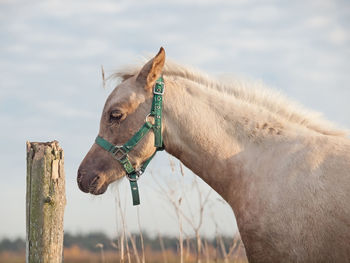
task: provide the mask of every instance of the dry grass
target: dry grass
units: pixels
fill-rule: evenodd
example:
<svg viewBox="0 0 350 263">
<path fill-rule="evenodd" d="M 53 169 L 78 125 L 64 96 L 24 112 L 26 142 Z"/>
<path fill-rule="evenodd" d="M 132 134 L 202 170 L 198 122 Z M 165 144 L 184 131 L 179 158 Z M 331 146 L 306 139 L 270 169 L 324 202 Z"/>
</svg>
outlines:
<svg viewBox="0 0 350 263">
<path fill-rule="evenodd" d="M 113 251 L 104 251 L 104 261 L 102 261 L 100 253 L 96 253 L 86 250 L 82 249 L 77 246 L 72 246 L 72 247 L 64 249 L 64 263 L 115 263 L 120 262 L 120 257 L 118 253 Z M 0 252 L 0 263 L 25 263 L 25 252 L 23 251 L 19 253 L 9 252 Z M 146 262 L 151 263 L 164 263 L 164 256 L 161 251 L 154 251 L 147 247 L 145 249 L 145 256 Z M 202 263 L 224 263 L 224 259 L 220 257 L 221 258 L 215 258 L 215 254 L 217 253 L 215 248 L 211 247 L 209 251 L 210 251 L 210 258 L 208 262 L 205 258 Z M 165 250 L 166 258 L 168 263 L 178 263 L 180 258 L 178 254 L 171 250 Z M 230 258 L 228 262 L 246 263 L 247 261 L 244 253 L 239 253 Z M 196 253 L 191 253 L 185 258 L 185 262 L 192 263 L 196 262 Z M 135 254 L 131 254 L 131 262 L 136 262 Z"/>
</svg>

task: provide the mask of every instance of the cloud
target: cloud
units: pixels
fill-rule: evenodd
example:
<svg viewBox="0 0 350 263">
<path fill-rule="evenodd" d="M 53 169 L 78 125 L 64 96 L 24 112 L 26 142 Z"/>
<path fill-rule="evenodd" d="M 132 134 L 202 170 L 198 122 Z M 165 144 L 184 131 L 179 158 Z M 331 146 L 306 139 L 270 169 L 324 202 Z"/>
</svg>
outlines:
<svg viewBox="0 0 350 263">
<path fill-rule="evenodd" d="M 109 14 L 115 15 L 126 9 L 125 8 L 125 1 L 104 1 L 82 0 L 71 1 L 49 0 L 51 1 L 40 2 L 37 8 L 42 12 L 47 15 L 60 17 L 67 18 L 77 15 L 83 14 L 86 15 Z"/>
<path fill-rule="evenodd" d="M 332 20 L 329 16 L 325 16 L 317 15 L 306 20 L 305 23 L 307 27 L 316 28 L 324 29 L 324 28 L 329 26 L 332 22 Z"/>
<path fill-rule="evenodd" d="M 37 110 L 43 111 L 47 114 L 50 114 L 52 118 L 58 117 L 69 118 L 80 118 L 91 119 L 95 119 L 96 114 L 91 112 L 84 111 L 76 108 L 61 101 L 47 99 L 47 100 L 40 102 L 40 101 L 36 104 L 34 105 L 39 109 Z"/>
<path fill-rule="evenodd" d="M 349 38 L 349 32 L 344 29 L 340 27 L 338 27 L 336 28 L 330 32 L 329 37 L 330 40 L 333 44 L 340 45 L 347 43 Z"/>
</svg>

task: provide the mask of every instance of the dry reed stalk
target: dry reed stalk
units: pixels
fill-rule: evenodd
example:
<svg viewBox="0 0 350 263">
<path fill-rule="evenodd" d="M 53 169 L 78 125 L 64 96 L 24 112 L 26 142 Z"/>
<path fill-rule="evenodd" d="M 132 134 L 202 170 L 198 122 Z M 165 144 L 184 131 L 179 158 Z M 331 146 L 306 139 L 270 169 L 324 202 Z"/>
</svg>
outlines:
<svg viewBox="0 0 350 263">
<path fill-rule="evenodd" d="M 103 65 L 101 65 L 102 80 L 103 83 L 102 84 L 103 88 L 106 89 L 106 84 L 105 73 Z"/>
<path fill-rule="evenodd" d="M 221 235 L 218 236 L 219 242 L 219 243 L 221 250 L 222 256 L 223 254 L 224 263 L 228 263 L 228 255 L 226 251 L 226 248 Z"/>
<path fill-rule="evenodd" d="M 240 238 L 236 237 L 233 237 L 232 244 L 229 248 L 228 252 L 224 243 L 223 239 L 221 235 L 217 235 L 217 238 L 221 251 L 224 262 L 224 263 L 228 263 L 231 256 L 235 254 L 238 250 L 240 245 Z"/>
<path fill-rule="evenodd" d="M 133 248 L 134 253 L 136 260 L 137 263 L 141 263 L 140 256 L 139 258 L 138 251 L 136 245 L 135 239 L 134 236 L 129 233 L 130 240 Z"/>
<path fill-rule="evenodd" d="M 204 243 L 204 250 L 206 258 L 206 263 L 210 263 L 210 259 L 209 248 L 207 240 L 205 238 Z"/>
<path fill-rule="evenodd" d="M 189 261 L 190 253 L 190 243 L 189 236 L 187 236 L 186 239 L 186 251 L 185 260 L 186 262 Z"/>
<path fill-rule="evenodd" d="M 240 246 L 241 242 L 240 237 L 236 236 L 237 237 L 234 237 L 232 246 L 231 247 L 228 253 L 229 256 L 234 255 L 239 251 Z"/>
<path fill-rule="evenodd" d="M 145 254 L 144 243 L 143 234 L 141 228 L 140 218 L 139 207 L 137 207 L 137 214 L 138 224 L 140 236 L 141 243 L 142 255 L 142 263 L 145 263 Z"/>
<path fill-rule="evenodd" d="M 204 210 L 204 209 L 207 204 L 209 200 L 209 197 L 211 193 L 211 189 L 210 189 L 203 199 L 203 194 L 200 188 L 199 187 L 198 181 L 196 177 L 194 177 L 193 184 L 193 185 L 197 190 L 199 202 L 200 202 L 199 207 L 199 216 L 195 217 L 189 204 L 189 202 L 186 195 L 184 193 L 184 198 L 189 208 L 190 213 L 191 217 L 188 217 L 181 209 L 182 216 L 192 228 L 195 234 L 196 240 L 196 259 L 197 263 L 201 263 L 202 245 L 202 243 L 200 235 L 200 230 L 203 224 Z M 180 171 L 181 173 L 184 178 L 184 171 L 183 166 L 179 161 Z M 197 224 L 194 222 L 196 222 L 196 218 L 199 218 Z"/>
<path fill-rule="evenodd" d="M 105 263 L 104 248 L 103 250 L 104 246 L 102 243 L 99 243 L 95 245 L 97 246 L 95 247 L 100 248 L 100 252 L 101 256 L 100 259 L 101 257 L 101 263 Z"/>
<path fill-rule="evenodd" d="M 131 263 L 131 258 L 129 246 L 128 237 L 126 234 L 127 228 L 126 229 L 125 218 L 125 214 L 123 214 L 123 226 L 125 242 L 126 252 L 128 260 L 128 263 Z"/>
<path fill-rule="evenodd" d="M 158 233 L 158 237 L 162 253 L 163 258 L 163 262 L 166 263 L 168 262 L 166 253 L 165 252 L 165 248 L 163 240 L 159 232 Z"/>
<path fill-rule="evenodd" d="M 128 238 L 125 234 L 125 240 L 126 250 L 128 261 L 128 263 L 131 263 L 131 258 L 130 251 L 128 243 Z"/>
<path fill-rule="evenodd" d="M 169 157 L 169 162 L 172 173 L 175 173 L 175 163 L 173 159 Z"/>
<path fill-rule="evenodd" d="M 184 262 L 183 257 L 183 228 L 181 216 L 179 211 L 179 207 L 177 207 L 177 211 L 179 222 L 179 231 L 180 229 L 179 237 L 180 253 L 180 262 L 182 263 Z M 179 206 L 181 203 L 181 198 L 179 201 Z"/>
<path fill-rule="evenodd" d="M 184 171 L 183 166 L 180 162 L 180 172 L 183 177 L 184 175 Z"/>
<path fill-rule="evenodd" d="M 120 254 L 121 252 L 120 262 L 123 263 L 125 262 L 125 257 L 124 252 L 125 254 L 124 249 L 124 234 L 122 234 L 120 238 Z"/>
<path fill-rule="evenodd" d="M 176 216 L 178 220 L 179 228 L 179 234 L 178 238 L 179 242 L 180 258 L 180 263 L 184 263 L 183 243 L 183 229 L 182 218 L 182 214 L 180 206 L 181 206 L 182 196 L 178 199 L 174 196 L 170 194 L 174 191 L 170 191 L 171 188 L 168 184 L 168 191 L 164 189 L 161 185 L 153 175 L 152 171 L 151 174 L 159 188 L 161 193 L 166 196 L 167 199 L 173 207 L 175 211 Z"/>
<path fill-rule="evenodd" d="M 218 238 L 218 226 L 216 221 L 215 220 L 214 218 L 215 227 L 215 235 L 216 239 L 215 254 L 215 262 L 218 262 L 218 247 L 219 243 Z M 213 216 L 211 217 L 215 218 Z"/>
<path fill-rule="evenodd" d="M 124 204 L 124 210 L 122 207 L 120 200 L 120 195 L 119 188 L 117 188 L 117 200 L 116 200 L 119 210 L 119 214 L 121 219 L 122 225 L 122 231 L 120 239 L 121 254 L 120 261 L 121 263 L 125 263 L 124 246 L 125 244 L 128 261 L 130 263 L 131 263 L 130 253 L 129 248 L 128 242 L 128 238 L 126 234 L 127 228 L 126 224 L 125 215 L 126 204 Z"/>
<path fill-rule="evenodd" d="M 117 233 L 121 236 L 117 240 L 119 244 L 120 254 L 120 263 L 124 263 L 125 262 L 124 253 L 124 231 L 119 231 L 118 225 L 119 227 L 118 220 L 117 221 L 119 215 L 121 217 L 121 221 L 123 221 L 121 214 L 122 212 L 120 198 L 119 188 L 117 188 L 117 197 L 115 197 L 116 207 L 116 221 Z M 121 212 L 117 213 L 119 209 L 119 211 Z M 116 248 L 118 248 L 117 245 Z M 123 226 L 123 223 L 122 224 Z"/>
</svg>

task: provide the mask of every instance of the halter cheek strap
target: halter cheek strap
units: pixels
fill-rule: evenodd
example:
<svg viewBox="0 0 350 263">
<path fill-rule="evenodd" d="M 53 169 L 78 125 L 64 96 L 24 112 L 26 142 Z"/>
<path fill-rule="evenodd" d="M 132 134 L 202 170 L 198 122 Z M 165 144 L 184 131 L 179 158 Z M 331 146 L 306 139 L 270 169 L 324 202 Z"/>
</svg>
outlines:
<svg viewBox="0 0 350 263">
<path fill-rule="evenodd" d="M 158 151 L 164 150 L 163 141 L 161 130 L 162 126 L 161 122 L 162 118 L 162 106 L 164 90 L 164 84 L 163 77 L 160 77 L 156 82 L 153 91 L 153 97 L 151 109 L 150 113 L 146 116 L 146 120 L 142 127 L 134 134 L 132 138 L 123 145 L 119 146 L 113 144 L 101 137 L 97 136 L 94 142 L 107 151 L 121 164 L 125 171 L 126 175 L 130 182 L 131 189 L 133 201 L 133 205 L 139 205 L 140 201 L 138 188 L 137 181 L 139 177 L 143 174 L 147 166 Z M 153 155 L 144 162 L 139 169 L 136 169 L 131 163 L 129 159 L 128 154 L 142 139 L 150 130 L 153 130 L 155 140 L 154 144 L 156 148 L 156 150 Z M 153 124 L 147 120 L 150 115 L 154 118 L 154 124 Z"/>
</svg>

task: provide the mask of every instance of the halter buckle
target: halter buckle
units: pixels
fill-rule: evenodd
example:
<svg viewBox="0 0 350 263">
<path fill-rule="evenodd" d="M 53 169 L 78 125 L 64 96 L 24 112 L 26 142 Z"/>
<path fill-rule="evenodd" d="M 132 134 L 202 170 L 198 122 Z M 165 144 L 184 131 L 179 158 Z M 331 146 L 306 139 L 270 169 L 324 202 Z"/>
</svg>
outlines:
<svg viewBox="0 0 350 263">
<path fill-rule="evenodd" d="M 153 90 L 153 94 L 159 95 L 163 95 L 164 93 L 164 88 L 163 88 L 164 82 L 160 81 L 157 81 L 155 85 L 154 86 Z M 159 89 L 159 88 L 156 86 L 161 85 L 163 89 Z"/>
<path fill-rule="evenodd" d="M 127 152 L 121 147 L 123 146 L 116 146 L 111 153 L 112 153 L 113 158 L 119 161 L 126 157 L 127 156 Z"/>
</svg>

